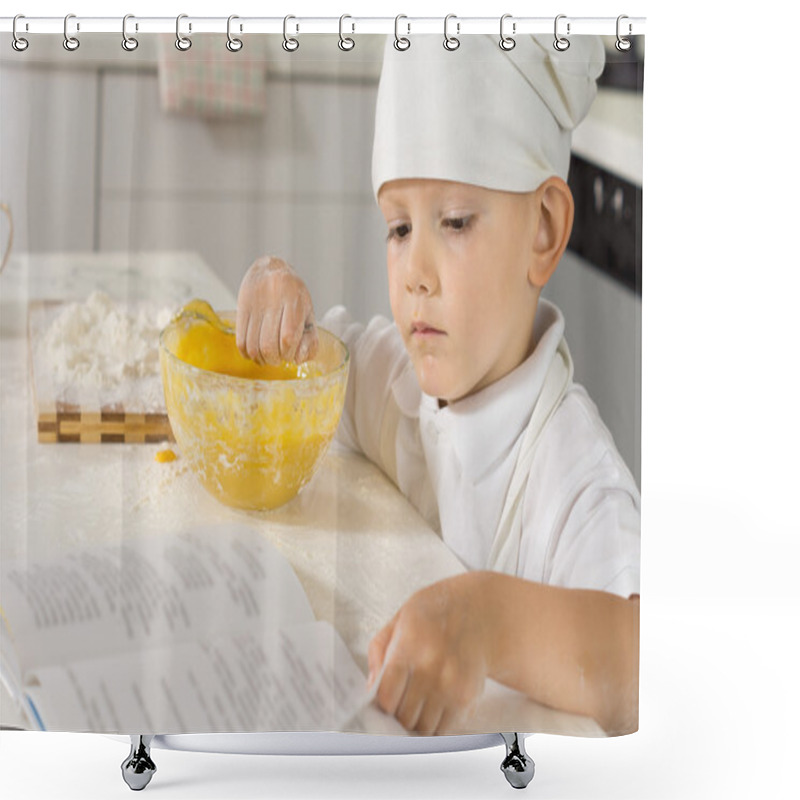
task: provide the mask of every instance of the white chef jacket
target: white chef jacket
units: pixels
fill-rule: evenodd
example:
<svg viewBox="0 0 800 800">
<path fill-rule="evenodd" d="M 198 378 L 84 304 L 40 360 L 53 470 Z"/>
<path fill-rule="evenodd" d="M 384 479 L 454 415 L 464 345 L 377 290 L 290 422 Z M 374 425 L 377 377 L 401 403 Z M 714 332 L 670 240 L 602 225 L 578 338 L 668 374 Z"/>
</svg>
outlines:
<svg viewBox="0 0 800 800">
<path fill-rule="evenodd" d="M 437 399 L 422 392 L 397 326 L 382 316 L 373 318 L 366 326 L 353 322 L 342 306 L 331 309 L 319 323 L 347 343 L 351 360 L 345 407 L 337 435 L 340 442 L 363 453 L 385 471 L 468 569 L 485 569 L 528 421 L 564 331 L 564 318 L 557 306 L 540 298 L 533 335 L 535 344 L 532 354 L 512 372 L 473 395 L 440 408 Z M 640 557 L 640 497 L 636 484 L 584 387 L 570 382 L 565 394 L 540 433 L 524 492 L 512 522 L 520 541 L 516 574 L 527 579 L 561 587 L 602 590 L 626 597 L 639 593 Z"/>
</svg>

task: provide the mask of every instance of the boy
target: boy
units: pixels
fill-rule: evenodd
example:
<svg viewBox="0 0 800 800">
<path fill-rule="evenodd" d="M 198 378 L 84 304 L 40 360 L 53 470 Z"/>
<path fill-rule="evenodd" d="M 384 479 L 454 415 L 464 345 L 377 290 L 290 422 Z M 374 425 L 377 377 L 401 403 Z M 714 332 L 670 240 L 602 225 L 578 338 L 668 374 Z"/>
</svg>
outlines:
<svg viewBox="0 0 800 800">
<path fill-rule="evenodd" d="M 568 244 L 574 205 L 566 183 L 571 131 L 589 109 L 603 63 L 602 45 L 595 39 L 574 36 L 569 51 L 556 53 L 549 38 L 519 37 L 513 51 L 503 52 L 493 37 L 468 36 L 456 52 L 444 52 L 440 37 L 415 37 L 411 50 L 397 54 L 389 41 L 378 93 L 372 183 L 388 228 L 387 257 L 393 323 L 377 317 L 365 327 L 351 322 L 342 308 L 331 309 L 321 323 L 344 339 L 351 351 L 351 375 L 339 437 L 380 465 L 471 571 L 437 583 L 413 595 L 369 644 L 369 684 L 379 679 L 377 702 L 408 729 L 428 734 L 452 730 L 479 698 L 487 675 L 549 706 L 594 717 L 609 735 L 635 731 L 638 724 L 638 630 L 639 498 L 637 489 L 586 391 L 573 382 L 561 311 L 539 296 Z M 240 287 L 236 324 L 239 349 L 257 361 L 302 360 L 312 357 L 317 343 L 311 298 L 301 279 L 280 259 L 263 258 L 252 264 Z"/>
</svg>

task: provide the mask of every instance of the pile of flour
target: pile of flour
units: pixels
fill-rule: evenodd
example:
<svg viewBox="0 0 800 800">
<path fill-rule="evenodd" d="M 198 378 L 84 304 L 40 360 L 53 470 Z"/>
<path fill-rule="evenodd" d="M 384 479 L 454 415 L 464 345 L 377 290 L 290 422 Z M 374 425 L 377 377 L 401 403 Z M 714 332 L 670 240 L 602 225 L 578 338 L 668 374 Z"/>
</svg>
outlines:
<svg viewBox="0 0 800 800">
<path fill-rule="evenodd" d="M 130 308 L 117 303 L 106 293 L 96 290 L 85 301 L 66 304 L 58 313 L 34 345 L 35 358 L 39 369 L 44 370 L 58 401 L 79 405 L 83 408 L 101 408 L 120 406 L 132 413 L 164 412 L 164 404 L 159 365 L 158 340 L 160 332 L 172 317 L 175 309 L 143 304 Z"/>
</svg>

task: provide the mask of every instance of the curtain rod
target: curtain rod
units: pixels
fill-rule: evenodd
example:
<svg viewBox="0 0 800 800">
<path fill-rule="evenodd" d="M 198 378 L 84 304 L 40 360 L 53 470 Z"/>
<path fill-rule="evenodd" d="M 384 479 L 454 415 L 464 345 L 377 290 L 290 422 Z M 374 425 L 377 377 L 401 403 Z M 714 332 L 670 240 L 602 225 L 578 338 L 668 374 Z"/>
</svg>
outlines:
<svg viewBox="0 0 800 800">
<path fill-rule="evenodd" d="M 357 17 L 346 15 L 342 17 L 285 17 L 232 17 L 230 30 L 237 35 L 258 34 L 290 34 L 294 36 L 306 34 L 399 34 L 406 36 L 417 34 L 444 34 L 446 25 L 450 36 L 477 34 L 501 34 L 501 17 L 486 18 L 449 16 L 446 22 L 444 17 Z M 557 30 L 560 36 L 584 34 L 630 36 L 642 35 L 645 31 L 645 18 L 625 16 L 604 18 L 571 17 L 565 14 L 555 17 L 515 17 L 505 14 L 502 23 L 504 36 L 527 34 L 552 34 Z M 15 28 L 18 35 L 56 33 L 75 35 L 89 33 L 123 33 L 123 17 L 84 17 L 72 14 L 67 17 L 31 17 L 19 15 Z M 176 33 L 178 22 L 177 17 L 138 17 L 129 14 L 125 23 L 127 34 Z M 180 31 L 182 35 L 205 33 L 226 34 L 229 30 L 229 18 L 180 15 Z M 0 17 L 0 32 L 13 33 L 14 17 Z"/>
</svg>

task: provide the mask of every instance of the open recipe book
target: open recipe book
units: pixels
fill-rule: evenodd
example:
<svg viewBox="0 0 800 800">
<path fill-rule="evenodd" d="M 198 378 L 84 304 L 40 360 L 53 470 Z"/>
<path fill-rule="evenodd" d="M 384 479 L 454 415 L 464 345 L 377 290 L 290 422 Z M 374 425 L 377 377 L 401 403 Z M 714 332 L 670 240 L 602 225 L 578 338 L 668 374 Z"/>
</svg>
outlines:
<svg viewBox="0 0 800 800">
<path fill-rule="evenodd" d="M 316 620 L 303 588 L 285 557 L 256 530 L 244 525 L 214 525 L 174 534 L 133 538 L 114 544 L 69 549 L 57 557 L 4 563 L 0 577 L 0 679 L 32 729 L 118 733 L 169 733 L 366 730 L 394 734 L 406 732 L 395 719 L 377 710 L 365 678 L 339 634 L 329 623 Z"/>
</svg>

